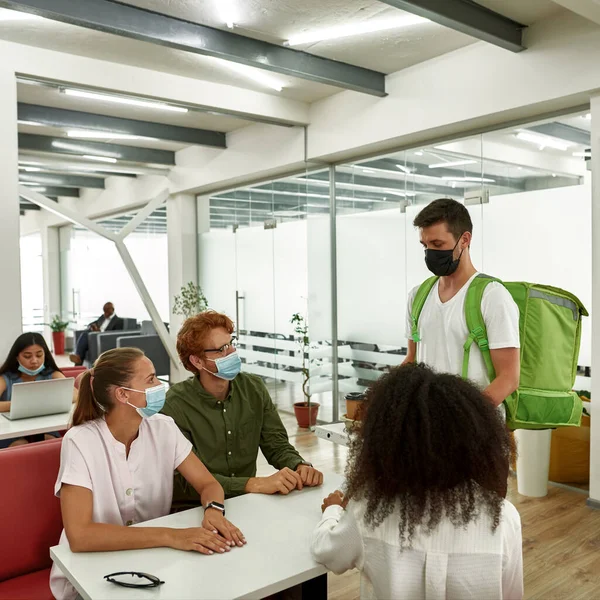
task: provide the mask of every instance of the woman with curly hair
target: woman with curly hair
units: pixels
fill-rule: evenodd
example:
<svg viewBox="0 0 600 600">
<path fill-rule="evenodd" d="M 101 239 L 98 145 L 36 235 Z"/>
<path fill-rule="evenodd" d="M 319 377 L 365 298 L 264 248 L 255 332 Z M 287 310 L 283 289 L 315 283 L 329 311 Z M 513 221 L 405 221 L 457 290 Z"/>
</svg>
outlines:
<svg viewBox="0 0 600 600">
<path fill-rule="evenodd" d="M 478 600 L 519 599 L 523 597 L 522 544 L 520 517 L 515 507 L 503 498 L 509 462 L 515 448 L 499 413 L 475 386 L 453 375 L 435 373 L 424 365 L 407 365 L 393 370 L 381 378 L 368 393 L 364 424 L 353 441 L 347 471 L 347 493 L 336 492 L 324 500 L 322 519 L 313 535 L 312 551 L 317 561 L 338 574 L 357 567 L 362 573 L 361 596 L 385 599 L 436 599 L 461 600 L 474 597 Z"/>
</svg>

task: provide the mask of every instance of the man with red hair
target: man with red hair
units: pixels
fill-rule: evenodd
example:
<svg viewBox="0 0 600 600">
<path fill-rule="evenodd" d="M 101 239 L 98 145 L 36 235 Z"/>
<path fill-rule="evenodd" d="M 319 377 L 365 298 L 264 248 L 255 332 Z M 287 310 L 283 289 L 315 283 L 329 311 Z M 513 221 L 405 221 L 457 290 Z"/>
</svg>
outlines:
<svg viewBox="0 0 600 600">
<path fill-rule="evenodd" d="M 173 418 L 185 436 L 192 442 L 195 452 L 223 487 L 227 498 L 247 493 L 288 494 L 291 490 L 321 485 L 323 480 L 322 474 L 305 461 L 290 443 L 276 408 L 263 381 L 257 376 L 241 372 L 241 360 L 235 348 L 234 327 L 230 318 L 214 311 L 206 311 L 187 320 L 178 334 L 177 350 L 184 367 L 195 375 L 185 381 L 174 385 L 169 389 L 163 413 Z M 181 476 L 176 475 L 172 508 L 180 510 L 198 506 L 201 498 Z M 256 477 L 256 462 L 259 448 L 277 472 L 269 477 Z"/>
</svg>

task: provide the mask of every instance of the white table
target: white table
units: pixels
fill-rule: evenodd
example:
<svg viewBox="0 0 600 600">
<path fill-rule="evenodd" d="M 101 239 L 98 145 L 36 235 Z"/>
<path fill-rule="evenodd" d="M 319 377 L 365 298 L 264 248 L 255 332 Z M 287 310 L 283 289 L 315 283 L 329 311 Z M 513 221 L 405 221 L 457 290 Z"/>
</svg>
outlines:
<svg viewBox="0 0 600 600">
<path fill-rule="evenodd" d="M 315 432 L 318 437 L 341 445 L 348 446 L 349 439 L 349 435 L 344 423 L 337 423 L 329 425 L 319 426 L 315 427 Z"/>
<path fill-rule="evenodd" d="M 16 438 L 65 430 L 68 428 L 71 416 L 71 412 L 57 414 L 11 421 L 4 416 L 4 413 L 0 413 L 0 440 Z"/>
<path fill-rule="evenodd" d="M 320 519 L 322 498 L 342 485 L 342 477 L 326 473 L 323 487 L 291 492 L 289 496 L 270 496 L 251 494 L 226 501 L 227 517 L 241 529 L 248 542 L 244 548 L 236 548 L 227 554 L 208 556 L 165 548 L 119 552 L 75 554 L 62 545 L 51 549 L 51 556 L 85 600 L 192 600 L 258 599 L 302 584 L 299 596 L 313 600 L 327 600 L 326 569 L 314 561 L 310 554 L 310 540 L 312 532 Z M 106 582 L 103 576 L 120 571 L 142 571 L 159 577 L 165 584 L 149 590 L 128 589 Z M 138 525 L 182 528 L 199 526 L 202 520 L 203 509 L 194 509 Z"/>
</svg>

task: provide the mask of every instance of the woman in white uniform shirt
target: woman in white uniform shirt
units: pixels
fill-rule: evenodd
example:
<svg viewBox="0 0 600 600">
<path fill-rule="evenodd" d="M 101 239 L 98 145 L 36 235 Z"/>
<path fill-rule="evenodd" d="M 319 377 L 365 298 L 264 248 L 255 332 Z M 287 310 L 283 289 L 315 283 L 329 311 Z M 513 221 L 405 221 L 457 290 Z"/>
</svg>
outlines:
<svg viewBox="0 0 600 600">
<path fill-rule="evenodd" d="M 409 365 L 394 370 L 380 379 L 369 392 L 363 426 L 352 445 L 347 472 L 347 493 L 336 492 L 324 500 L 322 519 L 313 536 L 313 554 L 317 560 L 337 574 L 356 567 L 362 572 L 361 597 L 443 600 L 463 600 L 469 598 L 480 600 L 519 599 L 523 597 L 522 544 L 520 517 L 515 507 L 501 497 L 509 461 L 514 448 L 504 423 L 491 403 L 471 384 L 452 375 L 436 374 L 425 366 Z"/>
<path fill-rule="evenodd" d="M 170 417 L 156 414 L 164 404 L 165 388 L 157 379 L 151 361 L 139 350 L 126 348 L 108 351 L 99 357 L 94 366 L 82 379 L 72 427 L 64 437 L 61 453 L 61 464 L 55 492 L 60 496 L 64 527 L 60 543 L 69 544 L 73 552 L 111 551 L 163 547 L 209 554 L 228 552 L 233 546 L 244 546 L 245 540 L 241 532 L 226 519 L 220 507 L 224 501 L 223 489 L 192 451 L 192 445 L 183 435 Z M 174 470 L 178 470 L 198 492 L 206 509 L 201 527 L 188 529 L 150 528 L 131 528 L 130 525 L 167 515 L 171 507 Z M 56 565 L 52 571 L 50 581 L 51 590 L 57 600 L 69 600 L 77 597 L 77 593 Z"/>
</svg>

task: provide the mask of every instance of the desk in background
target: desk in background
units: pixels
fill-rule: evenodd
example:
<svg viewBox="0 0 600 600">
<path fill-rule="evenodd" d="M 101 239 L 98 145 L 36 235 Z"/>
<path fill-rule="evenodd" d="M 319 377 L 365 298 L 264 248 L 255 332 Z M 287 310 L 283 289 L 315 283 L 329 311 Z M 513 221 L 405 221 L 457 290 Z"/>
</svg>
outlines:
<svg viewBox="0 0 600 600">
<path fill-rule="evenodd" d="M 289 496 L 250 494 L 226 501 L 227 517 L 241 529 L 249 543 L 243 548 L 236 548 L 227 554 L 209 556 L 163 548 L 118 552 L 73 554 L 68 548 L 59 546 L 51 548 L 51 556 L 85 600 L 207 600 L 258 599 L 298 586 L 290 597 L 309 600 L 327 600 L 327 570 L 314 561 L 310 554 L 311 535 L 321 516 L 320 506 L 324 497 L 342 485 L 342 477 L 327 472 L 323 487 L 294 491 Z M 120 571 L 140 571 L 155 575 L 166 583 L 159 588 L 151 590 L 127 589 L 105 582 L 104 575 Z M 203 517 L 203 509 L 194 509 L 144 523 L 137 526 L 186 528 L 199 526 Z"/>
<path fill-rule="evenodd" d="M 24 437 L 26 436 L 66 430 L 68 428 L 71 418 L 71 412 L 16 420 L 11 421 L 4 416 L 4 413 L 0 413 L 0 440 Z"/>
</svg>

